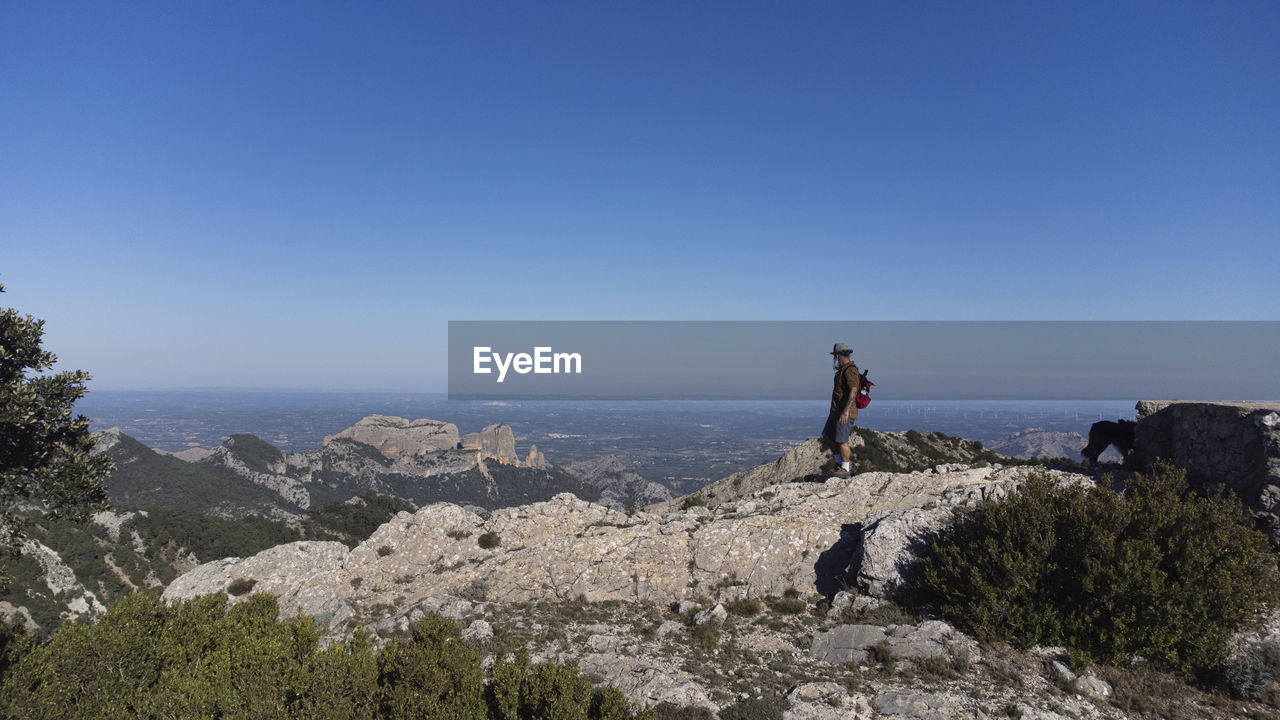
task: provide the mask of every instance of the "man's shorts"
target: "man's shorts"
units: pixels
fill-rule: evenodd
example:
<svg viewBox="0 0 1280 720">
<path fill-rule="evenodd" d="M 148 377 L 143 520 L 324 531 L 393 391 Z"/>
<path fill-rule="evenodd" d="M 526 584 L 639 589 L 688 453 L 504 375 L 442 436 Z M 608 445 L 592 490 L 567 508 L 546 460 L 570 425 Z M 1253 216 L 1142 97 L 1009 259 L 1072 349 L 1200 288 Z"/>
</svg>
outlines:
<svg viewBox="0 0 1280 720">
<path fill-rule="evenodd" d="M 829 416 L 822 432 L 823 437 L 837 444 L 842 444 L 848 442 L 853 424 L 853 420 L 848 420 L 843 423 L 839 422 L 839 414 L 829 414 Z"/>
</svg>

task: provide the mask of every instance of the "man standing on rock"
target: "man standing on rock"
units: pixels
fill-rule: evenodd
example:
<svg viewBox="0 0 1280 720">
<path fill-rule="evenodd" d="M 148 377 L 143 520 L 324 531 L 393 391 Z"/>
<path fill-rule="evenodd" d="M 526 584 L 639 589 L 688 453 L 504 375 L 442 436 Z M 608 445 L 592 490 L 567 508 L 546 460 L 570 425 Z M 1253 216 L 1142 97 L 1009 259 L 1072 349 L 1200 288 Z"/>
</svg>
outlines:
<svg viewBox="0 0 1280 720">
<path fill-rule="evenodd" d="M 833 454 L 839 456 L 841 466 L 834 475 L 849 478 L 851 470 L 851 450 L 848 443 L 852 426 L 858 415 L 858 409 L 855 402 L 860 386 L 860 372 L 851 357 L 851 349 L 844 343 L 836 343 L 831 353 L 833 357 L 835 373 L 829 416 L 822 432 L 823 442 Z"/>
</svg>

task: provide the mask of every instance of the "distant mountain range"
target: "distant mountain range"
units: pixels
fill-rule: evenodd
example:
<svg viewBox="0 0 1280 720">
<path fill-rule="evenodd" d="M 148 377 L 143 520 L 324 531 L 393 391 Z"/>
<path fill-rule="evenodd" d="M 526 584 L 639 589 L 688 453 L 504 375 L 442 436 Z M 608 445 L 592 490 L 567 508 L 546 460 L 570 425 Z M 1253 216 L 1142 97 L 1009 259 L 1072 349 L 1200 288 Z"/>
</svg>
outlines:
<svg viewBox="0 0 1280 720">
<path fill-rule="evenodd" d="M 565 491 L 593 501 L 600 498 L 600 490 L 587 478 L 550 463 L 533 447 L 524 459 L 517 457 L 511 427 L 501 424 L 490 425 L 480 432 L 461 436 L 454 424 L 431 420 L 414 420 L 374 415 L 339 433 L 325 438 L 321 447 L 301 452 L 284 452 L 252 435 L 238 433 L 208 452 L 183 454 L 200 458 L 190 462 L 176 455 L 154 451 L 115 429 L 99 432 L 97 449 L 115 460 L 116 470 L 108 480 L 109 500 L 117 507 L 156 507 L 202 512 L 229 519 L 257 515 L 279 519 L 300 518 L 310 507 L 370 492 L 400 497 L 419 505 L 442 501 L 488 509 L 544 500 Z"/>
</svg>

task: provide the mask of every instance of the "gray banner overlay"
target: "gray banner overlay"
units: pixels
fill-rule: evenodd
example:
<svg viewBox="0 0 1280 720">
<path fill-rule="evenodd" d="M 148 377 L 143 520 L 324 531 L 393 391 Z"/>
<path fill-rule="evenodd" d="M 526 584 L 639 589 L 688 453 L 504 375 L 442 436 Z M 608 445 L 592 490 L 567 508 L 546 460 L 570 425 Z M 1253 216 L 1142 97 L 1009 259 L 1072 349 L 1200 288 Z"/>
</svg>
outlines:
<svg viewBox="0 0 1280 720">
<path fill-rule="evenodd" d="M 1151 399 L 1275 401 L 1280 398 L 1280 321 L 1096 322 L 875 321 L 865 322 L 713 321 L 453 321 L 449 322 L 449 399 L 512 400 L 545 399 L 698 399 L 769 400 L 822 399 L 830 394 L 833 344 L 843 342 L 852 347 L 854 360 L 875 384 L 873 399 L 916 400 L 1040 400 Z"/>
</svg>

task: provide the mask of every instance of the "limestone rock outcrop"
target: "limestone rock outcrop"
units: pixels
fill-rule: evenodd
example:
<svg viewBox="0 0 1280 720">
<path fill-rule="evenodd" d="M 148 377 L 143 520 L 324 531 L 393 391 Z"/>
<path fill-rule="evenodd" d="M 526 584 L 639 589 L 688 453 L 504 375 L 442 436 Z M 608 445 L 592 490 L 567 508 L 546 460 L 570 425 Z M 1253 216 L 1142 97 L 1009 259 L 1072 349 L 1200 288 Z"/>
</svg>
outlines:
<svg viewBox="0 0 1280 720">
<path fill-rule="evenodd" d="M 851 469 L 854 474 L 877 471 L 900 472 L 922 471 L 943 464 L 968 464 L 999 461 L 1002 457 L 983 448 L 981 444 L 935 432 L 908 431 L 903 433 L 883 432 L 856 427 L 848 442 L 852 453 Z M 695 498 L 713 507 L 732 502 L 766 487 L 780 483 L 822 481 L 835 467 L 832 455 L 818 438 L 810 438 L 772 462 L 734 474 L 706 486 L 688 496 L 657 504 L 648 509 L 661 512 L 678 507 L 688 498 Z"/>
<path fill-rule="evenodd" d="M 50 592 L 67 608 L 61 613 L 65 619 L 74 620 L 86 617 L 92 618 L 106 611 L 94 592 L 83 585 L 72 570 L 55 551 L 38 541 L 29 539 L 22 542 L 19 550 L 21 555 L 35 559 L 45 582 Z"/>
<path fill-rule="evenodd" d="M 864 664 L 871 660 L 874 649 L 879 645 L 898 659 L 915 660 L 939 658 L 969 662 L 978 660 L 981 654 L 977 643 L 943 621 L 929 620 L 917 625 L 903 625 L 887 626 L 860 624 L 838 626 L 814 635 L 810 655 L 816 659 L 835 665 L 850 663 Z"/>
<path fill-rule="evenodd" d="M 544 455 L 537 449 L 536 445 L 531 444 L 528 454 L 524 463 L 525 467 L 537 469 L 545 469 L 548 464 Z"/>
<path fill-rule="evenodd" d="M 954 507 L 975 506 L 985 500 L 998 499 L 1017 489 L 1031 470 L 1022 466 L 1017 473 L 1007 471 L 993 475 L 990 482 L 954 484 L 940 481 L 939 486 L 946 488 L 937 494 L 931 502 L 915 502 L 905 505 L 891 506 L 882 511 L 869 513 L 856 533 L 848 575 L 862 592 L 875 598 L 889 598 L 906 583 L 912 564 L 927 548 L 936 535 L 950 520 Z M 1092 480 L 1084 476 L 1055 470 L 1040 470 L 1060 484 L 1092 484 Z M 970 474 L 970 469 L 957 470 L 941 465 L 935 472 Z"/>
<path fill-rule="evenodd" d="M 955 504 L 1006 491 L 1024 481 L 1030 469 L 989 467 L 938 473 L 871 473 L 819 483 L 787 483 L 766 488 L 731 506 L 691 508 L 685 512 L 626 514 L 564 494 L 545 502 L 497 510 L 486 519 L 455 505 L 439 503 L 396 516 L 350 552 L 335 543 L 294 543 L 242 560 L 225 560 L 207 564 L 171 583 L 165 597 L 190 597 L 226 589 L 237 578 L 259 581 L 256 587 L 277 595 L 287 610 L 326 618 L 332 633 L 343 634 L 355 628 L 343 622 L 381 606 L 405 607 L 432 597 L 446 595 L 500 603 L 549 600 L 636 601 L 667 605 L 686 598 L 736 599 L 780 595 L 791 589 L 832 595 L 852 576 L 864 575 L 886 588 L 892 585 L 889 569 L 897 565 L 885 552 L 911 552 L 910 532 L 895 533 L 896 541 L 863 542 L 861 526 L 884 525 L 889 518 L 927 508 L 943 515 Z M 860 542 L 864 547 L 860 561 L 854 556 Z"/>
<path fill-rule="evenodd" d="M 822 469 L 831 457 L 818 438 L 809 438 L 798 446 L 786 452 L 774 462 L 761 465 L 712 483 L 685 497 L 698 499 L 713 507 L 733 501 L 773 485 L 823 478 Z M 647 509 L 654 512 L 667 512 L 680 506 L 686 498 L 678 498 L 655 504 Z M 855 436 L 850 439 L 851 446 L 861 445 L 861 438 Z"/>
<path fill-rule="evenodd" d="M 490 424 L 477 433 L 468 433 L 460 438 L 460 447 L 465 450 L 478 450 L 482 459 L 491 459 L 504 464 L 518 464 L 520 460 L 516 454 L 514 436 L 511 427 L 505 424 Z"/>
<path fill-rule="evenodd" d="M 427 419 L 410 421 L 404 418 L 380 415 L 369 415 L 352 426 L 334 435 L 325 437 L 323 443 L 326 445 L 337 439 L 349 439 L 373 447 L 390 460 L 394 461 L 401 458 L 457 448 L 460 439 L 458 429 L 455 424 Z"/>
</svg>

